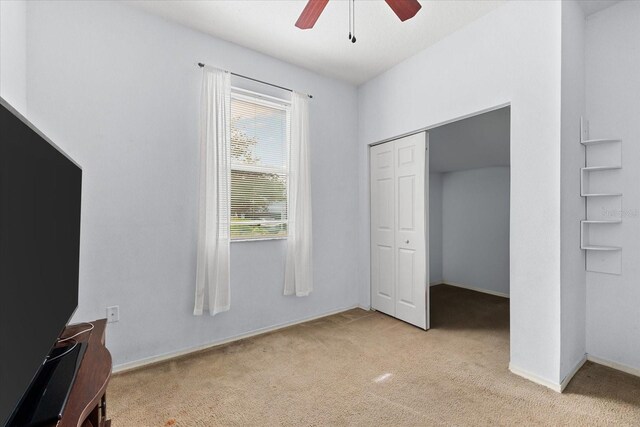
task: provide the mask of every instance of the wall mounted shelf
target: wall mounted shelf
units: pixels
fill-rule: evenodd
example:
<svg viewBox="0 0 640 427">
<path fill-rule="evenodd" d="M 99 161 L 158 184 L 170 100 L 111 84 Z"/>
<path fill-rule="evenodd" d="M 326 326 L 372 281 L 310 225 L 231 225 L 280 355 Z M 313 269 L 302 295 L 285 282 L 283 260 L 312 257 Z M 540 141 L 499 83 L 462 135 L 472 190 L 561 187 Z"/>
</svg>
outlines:
<svg viewBox="0 0 640 427">
<path fill-rule="evenodd" d="M 586 166 L 581 168 L 581 178 L 580 180 L 581 196 L 586 197 L 594 197 L 617 196 L 621 196 L 621 193 L 591 193 L 585 192 L 586 173 L 597 172 L 610 171 L 622 169 L 622 165 L 607 165 L 605 166 Z"/>
<path fill-rule="evenodd" d="M 621 166 L 591 166 L 589 167 L 584 167 L 580 169 L 584 172 L 597 171 L 615 170 L 620 169 L 623 167 Z"/>
<path fill-rule="evenodd" d="M 581 248 L 585 250 L 602 251 L 620 251 L 623 249 L 620 247 L 615 246 L 595 245 L 586 245 L 588 246 L 584 246 Z"/>
<path fill-rule="evenodd" d="M 585 242 L 587 234 L 586 226 L 593 225 L 613 225 L 622 223 L 621 219 L 615 219 L 613 220 L 581 220 L 580 225 L 581 223 L 581 249 L 585 250 L 600 251 L 618 251 L 622 249 L 622 248 L 618 246 L 606 245 L 597 245 Z"/>
<path fill-rule="evenodd" d="M 621 211 L 622 205 L 622 193 L 606 191 L 590 191 L 586 189 L 586 182 L 591 180 L 591 172 L 616 171 L 622 169 L 622 152 L 621 145 L 622 139 L 589 139 L 588 122 L 581 118 L 580 128 L 581 132 L 580 141 L 585 150 L 585 156 L 584 167 L 580 168 L 580 192 L 585 201 L 585 219 L 580 221 L 580 248 L 586 251 L 585 266 L 587 271 L 614 274 L 621 274 L 621 255 L 622 247 L 608 244 L 595 244 L 586 241 L 593 238 L 597 240 L 616 241 L 616 231 L 619 235 L 620 229 L 608 228 L 622 223 L 622 218 L 608 219 L 589 219 L 589 215 L 602 211 L 610 210 L 614 212 Z M 592 177 L 601 186 L 609 180 L 607 185 L 611 186 L 611 179 L 620 176 L 615 174 L 596 174 Z M 594 148 L 592 152 L 589 147 L 603 144 L 612 144 L 599 148 Z M 597 166 L 598 161 L 606 164 Z M 617 158 L 617 154 L 617 148 L 621 157 Z M 604 198 L 596 201 L 591 198 Z M 592 166 L 588 161 L 595 162 Z M 590 199 L 595 205 L 589 204 Z"/>
<path fill-rule="evenodd" d="M 590 140 L 582 140 L 581 143 L 582 144 L 586 146 L 607 143 L 621 142 L 623 140 L 619 139 L 592 139 Z"/>
</svg>

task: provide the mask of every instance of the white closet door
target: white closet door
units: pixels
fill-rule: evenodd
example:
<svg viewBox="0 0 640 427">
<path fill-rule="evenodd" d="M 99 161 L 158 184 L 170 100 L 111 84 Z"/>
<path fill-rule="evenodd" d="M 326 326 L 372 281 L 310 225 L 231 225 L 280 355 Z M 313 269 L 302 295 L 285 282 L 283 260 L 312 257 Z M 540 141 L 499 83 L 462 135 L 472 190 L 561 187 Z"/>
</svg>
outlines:
<svg viewBox="0 0 640 427">
<path fill-rule="evenodd" d="M 394 142 L 376 145 L 370 149 L 371 199 L 371 273 L 372 295 L 372 308 L 395 317 L 395 249 L 394 230 L 395 226 L 394 155 Z"/>
<path fill-rule="evenodd" d="M 426 133 L 421 133 L 400 139 L 395 141 L 395 156 L 396 160 L 395 175 L 395 190 L 396 219 L 395 223 L 396 273 L 396 310 L 395 317 L 427 330 L 427 291 L 428 271 L 426 238 L 427 226 L 426 208 L 427 198 L 427 164 Z"/>
<path fill-rule="evenodd" d="M 426 133 L 421 133 L 376 146 L 371 148 L 371 252 L 372 304 L 373 308 L 425 329 L 428 327 L 427 281 L 428 275 L 427 248 L 428 158 Z"/>
</svg>

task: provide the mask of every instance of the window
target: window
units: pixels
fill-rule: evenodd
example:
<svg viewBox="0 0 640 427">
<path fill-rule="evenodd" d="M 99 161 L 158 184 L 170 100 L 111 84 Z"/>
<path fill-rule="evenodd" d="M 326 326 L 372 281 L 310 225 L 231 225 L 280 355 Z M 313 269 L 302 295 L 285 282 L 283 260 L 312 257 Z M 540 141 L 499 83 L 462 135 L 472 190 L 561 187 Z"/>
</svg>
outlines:
<svg viewBox="0 0 640 427">
<path fill-rule="evenodd" d="M 288 153 L 290 129 L 290 113 L 288 105 L 280 104 L 250 95 L 244 91 L 234 90 L 231 100 L 231 239 L 237 240 L 281 238 L 287 236 L 287 211 Z"/>
</svg>

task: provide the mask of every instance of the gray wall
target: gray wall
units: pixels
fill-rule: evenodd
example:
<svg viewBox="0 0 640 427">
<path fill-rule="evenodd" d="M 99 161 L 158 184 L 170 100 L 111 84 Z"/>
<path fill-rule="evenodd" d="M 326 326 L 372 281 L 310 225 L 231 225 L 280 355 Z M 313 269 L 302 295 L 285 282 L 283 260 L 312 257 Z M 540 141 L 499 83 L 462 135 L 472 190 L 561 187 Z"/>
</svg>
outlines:
<svg viewBox="0 0 640 427">
<path fill-rule="evenodd" d="M 26 2 L 21 0 L 13 1 L 0 1 L 0 95 L 16 109 L 24 115 L 27 111 L 26 104 Z"/>
<path fill-rule="evenodd" d="M 27 10 L 28 93 L 29 119 L 84 167 L 80 287 L 80 305 L 74 321 L 104 318 L 106 306 L 120 305 L 120 322 L 108 325 L 107 338 L 116 365 L 202 345 L 262 329 L 356 305 L 357 199 L 357 92 L 354 86 L 336 81 L 112 2 L 29 2 Z M 307 298 L 283 297 L 285 240 L 231 244 L 231 311 L 214 317 L 192 315 L 195 274 L 198 147 L 198 115 L 201 79 L 200 61 L 316 95 L 310 103 L 315 291 Z"/>
<path fill-rule="evenodd" d="M 509 217 L 510 167 L 492 167 L 464 171 L 450 172 L 442 174 L 442 264 L 444 281 L 490 291 L 504 295 L 509 295 Z"/>
<path fill-rule="evenodd" d="M 586 339 L 587 353 L 640 375 L 640 264 L 638 260 L 640 256 L 640 193 L 637 188 L 640 177 L 640 105 L 638 95 L 640 91 L 640 51 L 639 47 L 640 1 L 623 1 L 588 18 L 586 25 L 586 109 L 592 137 L 622 137 L 622 208 L 621 240 L 622 252 L 622 276 L 587 272 L 586 311 Z"/>
<path fill-rule="evenodd" d="M 561 153 L 561 255 L 562 259 L 561 282 L 561 356 L 560 375 L 563 380 L 584 360 L 586 351 L 585 332 L 586 281 L 584 253 L 580 248 L 580 220 L 584 218 L 584 201 L 580 196 L 580 167 L 584 166 L 584 152 L 580 143 L 580 118 L 584 113 L 584 17 L 581 6 L 576 1 L 562 1 L 562 105 L 561 118 L 562 130 Z"/>
<path fill-rule="evenodd" d="M 429 173 L 429 267 L 430 275 L 429 282 L 432 284 L 440 284 L 443 280 L 443 256 L 442 247 L 443 243 L 442 214 L 442 173 Z"/>
<path fill-rule="evenodd" d="M 434 285 L 444 282 L 487 291 L 505 296 L 509 296 L 509 211 L 510 167 L 490 167 L 460 171 L 429 174 L 429 243 L 430 283 Z"/>
</svg>

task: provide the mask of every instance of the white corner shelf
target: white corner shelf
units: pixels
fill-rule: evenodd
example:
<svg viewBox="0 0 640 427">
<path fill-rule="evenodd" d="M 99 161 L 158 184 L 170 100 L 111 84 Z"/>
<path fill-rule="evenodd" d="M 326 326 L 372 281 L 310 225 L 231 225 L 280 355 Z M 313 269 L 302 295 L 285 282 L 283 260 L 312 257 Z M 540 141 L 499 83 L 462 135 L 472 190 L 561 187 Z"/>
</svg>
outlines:
<svg viewBox="0 0 640 427">
<path fill-rule="evenodd" d="M 582 144 L 586 146 L 593 145 L 601 144 L 605 143 L 609 143 L 622 142 L 622 140 L 620 139 L 592 139 L 588 140 L 582 140 L 581 143 Z"/>
<path fill-rule="evenodd" d="M 595 166 L 583 167 L 582 166 L 581 171 L 585 172 L 598 171 L 615 170 L 622 169 L 622 165 L 616 165 L 614 166 Z"/>
<path fill-rule="evenodd" d="M 623 220 L 619 219 L 612 220 L 581 220 L 580 223 L 581 227 L 580 234 L 580 245 L 581 249 L 589 251 L 618 251 L 622 249 L 621 247 L 608 245 L 597 245 L 585 242 L 585 237 L 587 233 L 584 227 L 591 225 L 608 225 L 621 224 Z"/>
<path fill-rule="evenodd" d="M 606 171 L 621 170 L 623 166 L 619 165 L 608 165 L 604 166 L 593 166 L 583 167 L 580 169 L 581 173 L 580 181 L 581 197 L 605 197 L 622 196 L 622 193 L 585 193 L 585 173 L 593 172 Z"/>
<path fill-rule="evenodd" d="M 606 227 L 600 231 L 610 230 L 606 226 L 623 223 L 621 218 L 611 219 L 586 219 L 580 221 L 580 248 L 586 251 L 585 260 L 585 267 L 587 271 L 614 274 L 621 274 L 621 255 L 622 247 L 609 245 L 598 245 L 588 242 L 590 235 L 590 227 Z M 580 128 L 580 142 L 585 148 L 585 167 L 580 168 L 580 195 L 585 198 L 585 212 L 588 212 L 589 200 L 593 197 L 621 197 L 623 193 L 591 193 L 586 189 L 587 173 L 593 172 L 618 170 L 622 169 L 622 145 L 612 145 L 611 149 L 620 151 L 619 165 L 605 165 L 587 166 L 587 152 L 603 154 L 602 150 L 598 149 L 594 152 L 587 148 L 591 146 L 610 143 L 621 143 L 623 139 L 589 139 L 588 121 L 581 119 Z M 605 156 L 602 160 L 609 157 Z"/>
<path fill-rule="evenodd" d="M 581 247 L 581 249 L 585 250 L 598 251 L 620 251 L 623 249 L 620 247 L 615 246 L 595 245 L 586 245 Z"/>
<path fill-rule="evenodd" d="M 582 220 L 581 223 L 584 224 L 618 224 L 622 223 L 622 219 L 617 219 L 615 220 Z"/>
<path fill-rule="evenodd" d="M 622 196 L 622 193 L 582 193 L 581 196 L 584 197 L 618 197 Z"/>
</svg>

